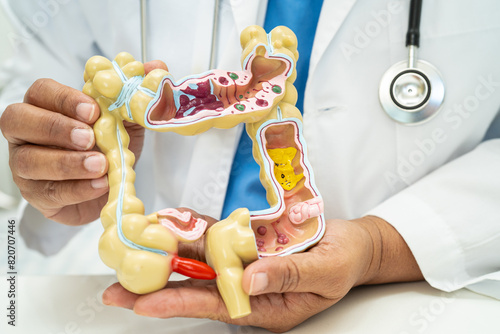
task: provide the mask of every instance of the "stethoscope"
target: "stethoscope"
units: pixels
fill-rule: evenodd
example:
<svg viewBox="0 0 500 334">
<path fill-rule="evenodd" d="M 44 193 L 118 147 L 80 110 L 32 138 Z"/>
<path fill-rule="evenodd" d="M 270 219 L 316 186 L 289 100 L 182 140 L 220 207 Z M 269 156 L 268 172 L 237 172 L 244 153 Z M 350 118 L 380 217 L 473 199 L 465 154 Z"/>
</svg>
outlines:
<svg viewBox="0 0 500 334">
<path fill-rule="evenodd" d="M 417 60 L 417 50 L 419 46 L 419 34 L 422 0 L 410 0 L 409 23 L 406 38 L 406 43 L 409 53 L 408 59 L 395 64 L 386 71 L 381 80 L 379 90 L 379 98 L 383 109 L 393 120 L 406 125 L 418 124 L 428 120 L 437 113 L 443 102 L 445 92 L 443 80 L 438 70 L 431 64 L 422 60 Z M 147 62 L 147 38 L 146 29 L 147 25 L 146 14 L 146 0 L 140 0 L 141 28 L 141 53 L 143 62 Z M 210 60 L 210 69 L 214 68 L 215 62 L 215 54 L 217 39 L 217 30 L 219 11 L 219 0 L 215 0 Z"/>
<path fill-rule="evenodd" d="M 387 114 L 394 120 L 400 123 L 408 125 L 412 125 L 424 122 L 428 120 L 437 113 L 443 102 L 445 93 L 444 83 L 438 70 L 431 64 L 425 61 L 417 60 L 417 50 L 419 46 L 419 30 L 422 4 L 422 0 L 411 0 L 410 7 L 408 31 L 406 37 L 406 46 L 408 47 L 409 55 L 408 59 L 395 64 L 386 71 L 381 80 L 379 90 L 379 97 L 381 105 Z"/>
</svg>

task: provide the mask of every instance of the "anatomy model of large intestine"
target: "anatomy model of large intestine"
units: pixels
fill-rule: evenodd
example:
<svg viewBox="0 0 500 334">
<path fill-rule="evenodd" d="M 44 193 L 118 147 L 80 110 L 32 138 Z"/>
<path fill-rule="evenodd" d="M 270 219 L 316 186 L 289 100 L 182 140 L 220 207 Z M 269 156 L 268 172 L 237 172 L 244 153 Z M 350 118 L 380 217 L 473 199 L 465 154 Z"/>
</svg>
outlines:
<svg viewBox="0 0 500 334">
<path fill-rule="evenodd" d="M 101 221 L 105 230 L 99 242 L 99 254 L 105 264 L 116 270 L 118 279 L 122 286 L 133 293 L 144 294 L 165 288 L 171 273 L 175 271 L 190 277 L 202 279 L 216 279 L 218 288 L 232 318 L 239 318 L 251 313 L 249 297 L 243 290 L 241 284 L 244 264 L 269 256 L 283 256 L 306 250 L 320 240 L 325 230 L 322 199 L 314 183 L 313 172 L 308 161 L 301 114 L 295 106 L 297 93 L 293 85 L 296 75 L 295 63 L 298 57 L 296 35 L 286 27 L 277 27 L 268 34 L 259 26 L 250 26 L 241 33 L 242 72 L 215 70 L 187 77 L 177 81 L 166 70 L 156 69 L 145 75 L 144 66 L 127 53 L 121 53 L 112 61 L 100 56 L 91 57 L 85 67 L 83 92 L 95 99 L 100 107 L 100 117 L 94 126 L 97 146 L 108 158 L 109 199 L 101 213 Z M 245 208 L 237 209 L 227 218 L 207 229 L 207 223 L 186 209 L 165 209 L 145 216 L 143 203 L 135 194 L 134 154 L 128 149 L 129 137 L 123 121 L 135 123 L 147 129 L 163 132 L 172 131 L 182 135 L 196 135 L 214 127 L 227 129 L 245 122 L 246 130 L 253 142 L 253 156 L 260 166 L 260 179 L 266 190 L 269 209 L 250 212 Z M 204 236 L 207 264 L 177 256 L 179 243 L 193 242 Z"/>
</svg>

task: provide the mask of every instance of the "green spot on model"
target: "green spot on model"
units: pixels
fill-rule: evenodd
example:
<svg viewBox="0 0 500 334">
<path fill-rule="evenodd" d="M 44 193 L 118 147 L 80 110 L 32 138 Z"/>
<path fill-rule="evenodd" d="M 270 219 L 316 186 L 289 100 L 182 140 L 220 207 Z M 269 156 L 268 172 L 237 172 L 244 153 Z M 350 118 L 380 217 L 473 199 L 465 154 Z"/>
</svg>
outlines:
<svg viewBox="0 0 500 334">
<path fill-rule="evenodd" d="M 272 87 L 272 91 L 275 93 L 280 94 L 282 91 L 281 87 L 277 85 L 275 85 Z"/>
<path fill-rule="evenodd" d="M 243 95 L 239 95 L 239 99 L 243 99 L 244 96 Z"/>
<path fill-rule="evenodd" d="M 235 107 L 237 109 L 240 111 L 244 111 L 245 110 L 245 106 L 241 104 L 236 104 Z"/>
<path fill-rule="evenodd" d="M 229 77 L 234 80 L 235 80 L 239 78 L 237 74 L 232 72 L 233 73 L 229 73 Z"/>
</svg>

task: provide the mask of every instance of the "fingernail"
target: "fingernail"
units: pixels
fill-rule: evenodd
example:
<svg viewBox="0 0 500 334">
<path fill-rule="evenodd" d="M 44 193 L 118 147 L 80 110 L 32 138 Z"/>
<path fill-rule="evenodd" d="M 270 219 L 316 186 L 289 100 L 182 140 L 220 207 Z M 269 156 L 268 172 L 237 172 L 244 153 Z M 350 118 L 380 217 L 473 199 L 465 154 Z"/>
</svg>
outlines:
<svg viewBox="0 0 500 334">
<path fill-rule="evenodd" d="M 108 180 L 107 176 L 103 176 L 103 177 L 96 179 L 91 180 L 91 185 L 94 189 L 98 189 L 107 188 L 108 186 Z"/>
<path fill-rule="evenodd" d="M 77 117 L 81 119 L 83 121 L 88 122 L 93 118 L 95 110 L 94 105 L 87 103 L 81 103 L 77 105 L 76 109 L 76 113 Z"/>
<path fill-rule="evenodd" d="M 95 172 L 100 173 L 104 172 L 106 166 L 106 162 L 104 156 L 100 155 L 94 155 L 87 157 L 84 161 L 84 167 L 90 172 Z"/>
<path fill-rule="evenodd" d="M 109 295 L 109 292 L 106 290 L 105 290 L 102 295 L 101 299 L 103 304 L 105 305 L 112 306 L 116 306 L 113 302 Z"/>
<path fill-rule="evenodd" d="M 76 128 L 71 131 L 71 135 L 70 135 L 72 143 L 77 146 L 85 150 L 89 149 L 93 143 L 93 137 L 94 135 L 92 130 L 88 129 L 87 129 Z"/>
<path fill-rule="evenodd" d="M 135 308 L 134 306 L 133 310 L 135 314 L 142 316 L 147 316 L 148 314 L 147 312 L 143 312 L 145 311 L 139 308 Z"/>
<path fill-rule="evenodd" d="M 267 288 L 268 284 L 268 275 L 265 273 L 259 272 L 261 273 L 256 273 L 252 274 L 250 285 L 249 293 L 250 295 L 254 295 L 263 292 Z"/>
</svg>

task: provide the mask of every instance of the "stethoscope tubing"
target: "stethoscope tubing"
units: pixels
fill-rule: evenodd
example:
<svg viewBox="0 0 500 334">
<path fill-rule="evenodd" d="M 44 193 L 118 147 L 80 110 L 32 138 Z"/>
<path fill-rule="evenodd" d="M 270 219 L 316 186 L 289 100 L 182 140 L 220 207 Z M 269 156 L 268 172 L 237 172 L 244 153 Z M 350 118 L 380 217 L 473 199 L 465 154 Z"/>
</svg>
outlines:
<svg viewBox="0 0 500 334">
<path fill-rule="evenodd" d="M 141 54 L 142 62 L 144 63 L 150 60 L 148 57 L 147 48 L 147 0 L 140 0 L 140 20 L 141 42 Z M 216 50 L 218 29 L 219 15 L 220 0 L 215 0 L 214 7 L 213 20 L 212 33 L 211 48 L 209 64 L 209 69 L 214 69 L 216 60 Z"/>
<path fill-rule="evenodd" d="M 433 115 L 437 113 L 444 99 L 445 87 L 440 73 L 433 65 L 427 62 L 417 60 L 417 51 L 420 44 L 420 24 L 422 4 L 422 0 L 411 0 L 410 5 L 408 28 L 405 45 L 408 47 L 408 60 L 395 64 L 385 72 L 382 78 L 379 89 L 379 99 L 383 109 L 395 121 L 406 125 L 419 124 L 430 119 Z M 395 82 L 408 73 L 422 77 L 420 81 L 425 87 L 422 102 L 415 105 L 405 105 L 404 101 L 398 101 L 394 91 Z M 143 63 L 148 61 L 147 38 L 147 0 L 140 0 L 140 5 L 141 55 Z M 215 69 L 220 0 L 215 0 L 213 19 L 211 47 L 209 65 L 209 69 Z"/>
</svg>

